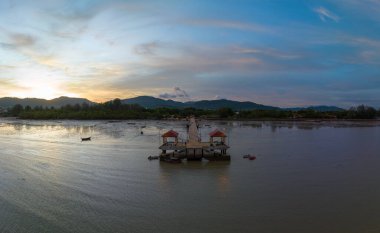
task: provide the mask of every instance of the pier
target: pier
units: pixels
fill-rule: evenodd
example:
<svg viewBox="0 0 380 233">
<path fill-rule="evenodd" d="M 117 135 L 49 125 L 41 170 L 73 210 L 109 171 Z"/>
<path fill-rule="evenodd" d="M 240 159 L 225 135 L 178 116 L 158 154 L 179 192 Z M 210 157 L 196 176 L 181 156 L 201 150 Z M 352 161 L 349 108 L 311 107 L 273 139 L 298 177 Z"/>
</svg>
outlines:
<svg viewBox="0 0 380 233">
<path fill-rule="evenodd" d="M 179 134 L 175 131 L 171 130 L 161 135 L 163 139 L 163 144 L 158 148 L 162 150 L 160 156 L 160 160 L 177 159 L 187 159 L 188 161 L 193 160 L 202 160 L 203 158 L 212 161 L 230 161 L 230 155 L 226 152 L 230 147 L 226 144 L 226 140 L 227 135 L 223 132 L 219 130 L 215 130 L 209 133 L 209 141 L 203 142 L 200 137 L 198 131 L 199 125 L 194 117 L 190 117 L 187 127 L 187 140 L 180 142 L 178 139 Z"/>
</svg>

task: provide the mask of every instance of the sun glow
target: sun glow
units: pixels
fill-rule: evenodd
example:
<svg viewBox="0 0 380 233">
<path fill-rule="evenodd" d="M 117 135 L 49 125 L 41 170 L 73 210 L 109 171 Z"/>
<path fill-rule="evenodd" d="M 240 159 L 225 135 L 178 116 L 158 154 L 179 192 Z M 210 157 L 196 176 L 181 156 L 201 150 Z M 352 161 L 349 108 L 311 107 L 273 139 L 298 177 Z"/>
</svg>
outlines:
<svg viewBox="0 0 380 233">
<path fill-rule="evenodd" d="M 32 88 L 30 92 L 30 96 L 34 96 L 39 98 L 50 99 L 57 97 L 58 92 L 56 88 L 52 86 L 46 85 L 42 85 L 44 86 L 34 87 Z"/>
<path fill-rule="evenodd" d="M 77 95 L 72 93 L 67 93 L 60 91 L 56 84 L 48 83 L 42 83 L 38 82 L 28 86 L 23 89 L 12 93 L 12 96 L 22 98 L 30 98 L 30 97 L 34 98 L 51 99 L 63 96 L 77 97 Z"/>
<path fill-rule="evenodd" d="M 78 95 L 73 93 L 67 90 L 65 83 L 68 78 L 64 75 L 59 67 L 53 69 L 40 65 L 32 63 L 28 63 L 24 64 L 23 63 L 13 69 L 14 76 L 19 77 L 14 80 L 11 87 L 5 92 L 8 92 L 7 96 L 22 98 L 34 98 L 51 99 L 56 98 L 62 96 L 77 97 Z"/>
</svg>

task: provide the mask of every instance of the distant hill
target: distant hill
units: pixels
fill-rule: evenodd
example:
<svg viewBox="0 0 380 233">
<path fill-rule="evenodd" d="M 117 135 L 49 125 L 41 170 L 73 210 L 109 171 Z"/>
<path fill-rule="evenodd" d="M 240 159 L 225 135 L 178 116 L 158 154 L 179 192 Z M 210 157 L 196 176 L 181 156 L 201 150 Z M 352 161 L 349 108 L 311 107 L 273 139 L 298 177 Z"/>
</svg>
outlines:
<svg viewBox="0 0 380 233">
<path fill-rule="evenodd" d="M 283 109 L 286 110 L 297 111 L 304 110 L 312 110 L 322 112 L 342 111 L 346 110 L 345 109 L 334 106 L 326 106 L 322 105 L 320 106 L 315 106 L 303 107 L 287 108 Z"/>
<path fill-rule="evenodd" d="M 182 102 L 170 100 L 164 100 L 159 98 L 148 96 L 141 96 L 133 98 L 121 100 L 123 104 L 138 104 L 143 107 L 148 108 L 168 107 L 171 108 L 182 108 L 191 107 L 199 109 L 208 109 L 213 110 L 221 108 L 226 107 L 230 108 L 236 111 L 241 110 L 250 110 L 254 109 L 267 110 L 273 110 L 278 109 L 296 111 L 310 109 L 317 111 L 323 112 L 336 111 L 342 111 L 346 110 L 335 106 L 323 106 L 325 105 L 317 106 L 302 107 L 288 108 L 281 108 L 259 104 L 252 102 L 247 101 L 243 102 L 223 99 L 217 100 L 204 100 L 198 101 Z"/>
<path fill-rule="evenodd" d="M 8 108 L 12 107 L 17 104 L 19 104 L 25 107 L 25 106 L 29 106 L 33 107 L 37 106 L 48 107 L 54 107 L 58 108 L 69 104 L 72 105 L 86 103 L 91 105 L 92 104 L 96 104 L 84 98 L 79 98 L 65 97 L 63 96 L 61 97 L 50 100 L 35 98 L 23 98 L 6 97 L 0 98 L 0 107 L 3 108 Z"/>
<path fill-rule="evenodd" d="M 258 104 L 251 102 L 242 102 L 223 99 L 219 100 L 206 100 L 186 102 L 185 103 L 171 100 L 165 100 L 149 96 L 141 96 L 133 98 L 121 100 L 123 104 L 138 104 L 146 108 L 156 108 L 161 107 L 178 108 L 182 108 L 191 107 L 199 109 L 209 109 L 213 110 L 221 108 L 226 107 L 236 110 L 262 109 L 280 109 L 275 107 Z"/>
<path fill-rule="evenodd" d="M 225 107 L 233 109 L 234 111 L 258 109 L 263 110 L 290 110 L 294 111 L 310 109 L 323 112 L 328 111 L 342 111 L 345 109 L 333 106 L 316 106 L 293 108 L 281 108 L 259 104 L 247 101 L 243 102 L 223 99 L 217 100 L 202 100 L 198 101 L 182 102 L 170 100 L 166 100 L 149 96 L 141 96 L 122 100 L 120 101 L 124 104 L 137 104 L 146 108 L 157 108 L 161 107 L 176 108 L 183 108 L 190 107 L 200 109 L 206 109 L 213 110 Z M 0 108 L 6 109 L 7 108 L 12 107 L 17 104 L 34 107 L 36 106 L 49 107 L 54 107 L 58 108 L 69 104 L 72 105 L 86 103 L 91 105 L 95 103 L 83 98 L 62 97 L 64 96 L 50 100 L 34 98 L 26 98 L 22 99 L 20 98 L 6 97 L 0 98 Z"/>
<path fill-rule="evenodd" d="M 141 96 L 132 98 L 128 99 L 125 99 L 121 101 L 124 104 L 137 104 L 145 108 L 157 108 L 162 107 L 177 108 L 181 108 L 185 107 L 185 104 L 181 102 L 170 100 L 165 100 L 149 96 Z"/>
<path fill-rule="evenodd" d="M 263 105 L 252 102 L 248 102 L 248 101 L 244 102 L 229 100 L 223 99 L 219 99 L 221 100 L 204 100 L 192 102 L 187 102 L 184 104 L 188 107 L 192 107 L 200 109 L 209 109 L 213 110 L 225 107 L 230 108 L 234 110 L 247 110 L 256 109 L 267 110 L 271 110 L 280 109 L 276 107 Z"/>
</svg>

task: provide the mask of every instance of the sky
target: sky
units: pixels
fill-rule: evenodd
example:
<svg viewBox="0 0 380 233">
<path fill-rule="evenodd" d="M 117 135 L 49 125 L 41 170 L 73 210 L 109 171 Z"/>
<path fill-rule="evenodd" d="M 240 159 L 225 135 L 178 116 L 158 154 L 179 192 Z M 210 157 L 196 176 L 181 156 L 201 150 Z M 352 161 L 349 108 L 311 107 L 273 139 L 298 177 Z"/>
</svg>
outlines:
<svg viewBox="0 0 380 233">
<path fill-rule="evenodd" d="M 168 0 L 164 1 L 90 0 L 44 0 L 24 1 L 2 0 L 0 4 L 0 96 L 50 98 L 65 96 L 88 98 L 93 101 L 102 102 L 117 98 L 127 98 L 144 95 L 183 101 L 206 99 L 228 99 L 254 102 L 273 106 L 288 107 L 318 105 L 331 105 L 347 107 L 365 104 L 380 108 L 380 0 L 374 0 L 230 0 Z"/>
</svg>

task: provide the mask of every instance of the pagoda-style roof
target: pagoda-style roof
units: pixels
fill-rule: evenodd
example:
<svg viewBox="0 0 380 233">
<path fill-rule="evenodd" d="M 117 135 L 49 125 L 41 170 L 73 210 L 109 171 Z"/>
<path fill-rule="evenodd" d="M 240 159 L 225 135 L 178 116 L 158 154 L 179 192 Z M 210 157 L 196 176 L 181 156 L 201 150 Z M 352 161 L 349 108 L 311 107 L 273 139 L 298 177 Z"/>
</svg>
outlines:
<svg viewBox="0 0 380 233">
<path fill-rule="evenodd" d="M 161 137 L 178 137 L 178 132 L 177 132 L 173 130 L 170 130 L 165 133 L 161 135 L 163 136 Z"/>
<path fill-rule="evenodd" d="M 210 137 L 227 137 L 225 133 L 217 129 L 215 130 L 210 133 L 209 134 Z"/>
</svg>

